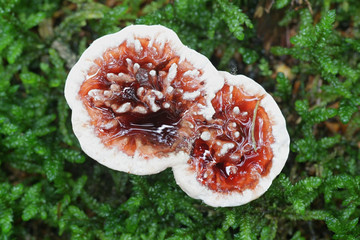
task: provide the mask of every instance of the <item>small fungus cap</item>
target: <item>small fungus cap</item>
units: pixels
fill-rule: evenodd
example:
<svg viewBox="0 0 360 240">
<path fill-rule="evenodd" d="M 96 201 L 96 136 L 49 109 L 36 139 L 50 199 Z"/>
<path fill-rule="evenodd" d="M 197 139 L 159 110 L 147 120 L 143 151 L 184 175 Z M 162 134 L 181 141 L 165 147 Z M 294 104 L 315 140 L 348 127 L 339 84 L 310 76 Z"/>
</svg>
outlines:
<svg viewBox="0 0 360 240">
<path fill-rule="evenodd" d="M 226 207 L 243 205 L 257 198 L 267 191 L 275 177 L 280 173 L 284 166 L 288 157 L 290 140 L 286 127 L 286 122 L 278 106 L 274 100 L 263 88 L 263 87 L 248 77 L 241 75 L 232 75 L 226 72 L 220 72 L 225 80 L 225 85 L 223 89 L 227 91 L 233 89 L 231 94 L 222 93 L 223 99 L 222 104 L 231 106 L 227 111 L 237 116 L 236 118 L 232 118 L 235 123 L 237 118 L 241 124 L 241 117 L 247 116 L 256 110 L 251 107 L 247 113 L 243 108 L 247 106 L 243 103 L 251 103 L 251 101 L 258 101 L 257 114 L 256 118 L 260 119 L 255 123 L 261 126 L 264 132 L 258 131 L 256 138 L 257 149 L 253 150 L 253 145 L 249 147 L 248 142 L 252 145 L 251 126 L 242 134 L 246 135 L 231 146 L 236 145 L 229 150 L 230 157 L 223 159 L 214 157 L 215 153 L 211 153 L 211 161 L 202 161 L 201 165 L 214 163 L 212 171 L 216 171 L 219 166 L 225 169 L 212 179 L 208 180 L 204 180 L 203 167 L 194 166 L 194 160 L 185 164 L 179 164 L 173 167 L 174 176 L 178 185 L 191 197 L 202 200 L 207 204 L 214 207 Z M 205 139 L 209 146 L 215 145 L 216 139 L 220 134 L 216 134 L 209 139 Z M 238 89 L 243 92 L 247 99 L 235 99 L 240 95 L 235 93 Z M 242 155 L 241 161 L 231 157 L 238 154 Z M 244 126 L 248 125 L 249 121 L 253 121 L 254 114 Z M 223 162 L 229 162 L 227 169 L 224 165 Z M 262 158 L 256 158 L 255 154 L 261 155 Z M 229 182 L 234 184 L 234 186 L 227 186 Z M 204 153 L 200 158 L 206 158 Z M 237 167 L 237 171 L 230 171 Z M 251 149 L 244 150 L 247 146 Z M 262 154 L 261 151 L 266 152 L 266 154 Z M 216 120 L 216 113 L 213 119 Z M 232 174 L 237 175 L 241 176 L 232 176 Z M 224 183 L 225 187 L 221 186 Z M 214 106 L 218 111 L 220 110 Z"/>
</svg>

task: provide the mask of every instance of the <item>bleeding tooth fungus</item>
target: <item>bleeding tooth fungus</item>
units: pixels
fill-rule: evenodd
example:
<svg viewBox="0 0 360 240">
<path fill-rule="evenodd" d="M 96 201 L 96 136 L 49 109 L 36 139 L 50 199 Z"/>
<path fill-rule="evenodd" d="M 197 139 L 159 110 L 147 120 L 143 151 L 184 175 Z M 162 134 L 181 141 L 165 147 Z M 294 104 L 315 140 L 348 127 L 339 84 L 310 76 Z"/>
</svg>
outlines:
<svg viewBox="0 0 360 240">
<path fill-rule="evenodd" d="M 102 164 L 113 169 L 139 175 L 154 174 L 172 166 L 176 181 L 189 196 L 199 199 L 212 206 L 238 206 L 257 198 L 269 188 L 273 180 L 281 171 L 287 159 L 289 150 L 289 139 L 284 118 L 279 108 L 273 99 L 259 84 L 242 75 L 235 76 L 225 72 L 218 72 L 206 57 L 183 45 L 175 33 L 171 30 L 162 26 L 132 25 L 116 33 L 96 39 L 84 53 L 68 75 L 65 88 L 65 95 L 72 112 L 73 129 L 85 153 Z"/>
</svg>

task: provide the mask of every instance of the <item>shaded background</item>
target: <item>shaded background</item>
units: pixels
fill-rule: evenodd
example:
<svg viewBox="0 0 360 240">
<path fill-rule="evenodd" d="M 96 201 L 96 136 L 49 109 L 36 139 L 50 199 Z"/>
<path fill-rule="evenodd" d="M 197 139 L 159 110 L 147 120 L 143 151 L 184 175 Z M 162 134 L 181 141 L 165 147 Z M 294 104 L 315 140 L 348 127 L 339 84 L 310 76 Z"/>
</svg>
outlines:
<svg viewBox="0 0 360 240">
<path fill-rule="evenodd" d="M 220 0 L 136 0 L 114 1 L 74 0 L 70 1 L 50 0 L 0 0 L 0 239 L 360 239 L 360 130 L 360 61 L 360 0 L 325 0 L 321 1 L 299 0 L 259 1 L 237 0 L 230 1 Z M 110 170 L 89 159 L 80 149 L 71 129 L 69 109 L 63 96 L 63 88 L 68 71 L 91 42 L 102 35 L 118 31 L 123 27 L 133 24 L 162 24 L 176 31 L 183 43 L 209 57 L 217 68 L 253 78 L 275 97 L 285 116 L 292 141 L 290 157 L 282 173 L 262 197 L 244 206 L 228 208 L 212 208 L 188 197 L 175 183 L 170 170 L 151 176 L 136 176 Z"/>
</svg>

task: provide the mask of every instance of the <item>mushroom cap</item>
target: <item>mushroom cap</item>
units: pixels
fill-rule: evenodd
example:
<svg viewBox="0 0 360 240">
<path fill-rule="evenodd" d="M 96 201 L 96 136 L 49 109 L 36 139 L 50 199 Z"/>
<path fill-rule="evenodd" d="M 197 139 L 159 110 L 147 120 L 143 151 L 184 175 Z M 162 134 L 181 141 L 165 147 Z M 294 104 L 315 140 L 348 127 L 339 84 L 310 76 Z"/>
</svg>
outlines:
<svg viewBox="0 0 360 240">
<path fill-rule="evenodd" d="M 253 80 L 243 75 L 232 75 L 226 72 L 220 72 L 225 80 L 225 84 L 239 88 L 250 95 L 257 96 L 263 96 L 258 105 L 264 108 L 269 118 L 272 129 L 272 135 L 274 140 L 271 147 L 273 153 L 272 164 L 270 170 L 267 175 L 261 176 L 256 186 L 252 189 L 245 189 L 241 192 L 235 191 L 224 192 L 211 190 L 206 186 L 198 181 L 197 174 L 188 163 L 180 163 L 173 167 L 173 172 L 177 183 L 190 197 L 203 200 L 208 205 L 215 207 L 226 207 L 243 205 L 259 197 L 267 191 L 275 177 L 280 173 L 284 166 L 288 157 L 290 140 L 286 127 L 286 122 L 278 106 L 275 101 L 264 89 L 264 88 Z"/>
<path fill-rule="evenodd" d="M 141 175 L 152 174 L 157 173 L 180 162 L 187 162 L 190 154 L 186 151 L 179 151 L 167 154 L 166 156 L 154 156 L 150 158 L 145 158 L 141 152 L 136 150 L 134 155 L 130 156 L 116 147 L 106 147 L 95 132 L 95 128 L 91 123 L 91 118 L 87 110 L 79 96 L 80 87 L 86 79 L 88 73 L 91 67 L 95 65 L 94 61 L 103 55 L 107 49 L 117 47 L 125 41 L 130 45 L 135 43 L 135 39 L 149 39 L 162 47 L 167 42 L 171 47 L 171 51 L 180 57 L 180 61 L 187 61 L 195 68 L 203 71 L 201 78 L 205 83 L 204 88 L 207 98 L 208 106 L 211 106 L 210 101 L 214 97 L 216 92 L 222 87 L 224 80 L 206 57 L 182 44 L 175 32 L 165 27 L 158 25 L 151 26 L 139 25 L 131 25 L 118 32 L 104 36 L 94 41 L 84 52 L 78 61 L 71 70 L 67 78 L 65 86 L 65 97 L 69 106 L 72 110 L 72 122 L 73 130 L 80 143 L 81 147 L 86 154 L 100 163 L 112 169 L 125 172 Z M 204 111 L 210 118 L 214 110 L 210 107 Z"/>
</svg>

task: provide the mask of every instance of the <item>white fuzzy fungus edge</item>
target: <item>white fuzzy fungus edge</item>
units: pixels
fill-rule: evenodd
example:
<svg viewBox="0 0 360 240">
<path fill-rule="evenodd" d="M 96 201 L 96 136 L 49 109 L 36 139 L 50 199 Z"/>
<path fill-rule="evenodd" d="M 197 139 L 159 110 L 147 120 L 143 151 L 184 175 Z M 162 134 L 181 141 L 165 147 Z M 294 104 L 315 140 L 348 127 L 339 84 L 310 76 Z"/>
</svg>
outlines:
<svg viewBox="0 0 360 240">
<path fill-rule="evenodd" d="M 215 111 L 211 104 L 211 100 L 217 91 L 222 88 L 224 81 L 217 71 L 206 57 L 182 44 L 175 32 L 167 28 L 160 25 L 147 26 L 145 25 L 131 25 L 118 32 L 104 36 L 94 41 L 84 52 L 78 61 L 71 70 L 67 78 L 64 91 L 66 100 L 72 111 L 72 122 L 73 130 L 80 143 L 81 147 L 86 154 L 103 165 L 115 170 L 140 175 L 154 174 L 179 163 L 187 162 L 189 158 L 189 154 L 182 151 L 174 153 L 169 153 L 168 156 L 159 158 L 155 157 L 144 159 L 140 152 L 136 151 L 134 156 L 132 157 L 124 153 L 115 147 L 111 148 L 105 146 L 96 134 L 94 127 L 90 123 L 90 117 L 83 103 L 80 99 L 78 94 L 81 86 L 85 79 L 90 69 L 94 64 L 94 60 L 102 56 L 107 49 L 119 46 L 125 41 L 135 44 L 135 38 L 148 38 L 162 46 L 165 42 L 170 43 L 172 51 L 180 57 L 180 61 L 186 60 L 191 63 L 194 68 L 203 70 L 204 74 L 199 79 L 205 81 L 206 96 L 208 105 L 204 111 L 209 119 Z"/>
<path fill-rule="evenodd" d="M 274 139 L 274 143 L 271 146 L 273 154 L 272 165 L 268 175 L 260 179 L 257 185 L 254 189 L 248 189 L 240 193 L 239 192 L 221 193 L 209 189 L 197 180 L 196 172 L 192 171 L 188 164 L 179 164 L 173 167 L 173 172 L 177 183 L 190 197 L 203 200 L 208 205 L 215 207 L 227 207 L 243 205 L 259 197 L 267 191 L 275 177 L 280 173 L 284 166 L 288 157 L 290 140 L 286 127 L 286 123 L 281 111 L 275 101 L 264 89 L 264 88 L 253 80 L 243 75 L 232 75 L 226 72 L 220 72 L 227 84 L 235 86 L 244 90 L 247 94 L 256 96 L 265 95 L 265 96 L 260 102 L 260 106 L 264 108 L 268 116 L 272 126 L 272 134 Z"/>
</svg>

